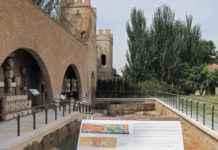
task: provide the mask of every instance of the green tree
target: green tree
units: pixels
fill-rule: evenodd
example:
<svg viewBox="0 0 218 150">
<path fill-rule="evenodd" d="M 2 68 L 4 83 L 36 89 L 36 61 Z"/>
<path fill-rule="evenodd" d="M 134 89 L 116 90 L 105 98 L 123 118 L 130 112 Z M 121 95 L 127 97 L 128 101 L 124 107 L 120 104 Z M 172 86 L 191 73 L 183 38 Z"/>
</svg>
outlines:
<svg viewBox="0 0 218 150">
<path fill-rule="evenodd" d="M 62 0 L 33 0 L 33 3 L 41 8 L 43 11 L 44 12 L 53 18 L 57 20 L 59 18 L 60 12 L 60 1 Z"/>
<path fill-rule="evenodd" d="M 152 50 L 154 54 L 156 59 L 153 62 L 152 66 L 154 66 L 155 72 L 159 80 L 163 81 L 172 82 L 173 76 L 175 72 L 175 68 L 177 68 L 178 62 L 179 61 L 178 56 L 179 52 L 178 49 L 180 45 L 179 41 L 180 35 L 179 36 L 180 28 L 180 24 L 173 25 L 175 24 L 175 13 L 167 6 L 162 6 L 164 7 L 159 7 L 154 14 L 153 21 L 151 28 L 152 38 Z"/>
<path fill-rule="evenodd" d="M 200 73 L 202 79 L 204 77 L 210 78 L 210 76 L 204 76 L 205 70 L 200 70 L 199 66 L 206 65 L 210 63 L 213 63 L 217 60 L 212 58 L 215 56 L 215 46 L 212 41 L 202 40 L 201 33 L 201 29 L 199 25 L 193 24 L 193 17 L 190 15 L 186 17 L 185 21 L 177 20 L 175 18 L 175 14 L 170 7 L 163 5 L 165 6 L 158 7 L 154 14 L 151 26 L 149 27 L 146 26 L 146 20 L 141 10 L 133 9 L 131 13 L 130 20 L 127 25 L 128 45 L 129 47 L 127 55 L 127 63 L 123 72 L 124 77 L 131 80 L 135 82 L 140 82 L 148 80 L 157 80 L 171 85 L 171 87 L 176 87 L 179 89 L 186 91 L 194 91 L 197 87 L 200 88 L 200 85 L 197 85 L 196 78 L 189 77 L 196 72 Z M 203 84 L 203 89 L 208 83 L 202 81 L 199 79 L 199 84 Z"/>
<path fill-rule="evenodd" d="M 130 20 L 127 24 L 127 28 L 128 42 L 128 47 L 129 47 L 127 55 L 127 60 L 128 64 L 125 67 L 124 73 L 123 73 L 126 78 L 135 82 L 137 82 L 145 80 L 147 71 L 146 64 L 148 61 L 148 57 L 147 47 L 148 31 L 146 27 L 146 21 L 143 13 L 141 10 L 133 9 L 130 16 Z"/>
</svg>

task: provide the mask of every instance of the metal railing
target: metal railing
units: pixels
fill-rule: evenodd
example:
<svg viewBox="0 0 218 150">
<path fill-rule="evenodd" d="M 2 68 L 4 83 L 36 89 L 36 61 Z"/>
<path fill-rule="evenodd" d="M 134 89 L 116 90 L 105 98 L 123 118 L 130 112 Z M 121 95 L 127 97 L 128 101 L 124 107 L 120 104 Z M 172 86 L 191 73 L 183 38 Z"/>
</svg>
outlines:
<svg viewBox="0 0 218 150">
<path fill-rule="evenodd" d="M 94 107 L 90 104 L 82 101 L 64 100 L 58 102 L 54 102 L 47 104 L 41 105 L 27 109 L 21 111 L 16 113 L 16 118 L 15 116 L 17 127 L 17 136 L 19 136 L 21 135 L 21 131 L 22 123 L 21 124 L 22 118 L 32 116 L 32 129 L 35 130 L 36 130 L 37 126 L 37 115 L 44 112 L 44 123 L 45 125 L 48 124 L 49 117 L 48 112 L 50 111 L 54 112 L 52 114 L 56 121 L 58 118 L 59 117 L 64 117 L 68 114 L 70 114 L 74 112 L 78 112 L 86 114 L 93 114 L 94 112 Z M 23 111 L 27 111 L 31 113 L 24 113 L 23 115 Z"/>
<path fill-rule="evenodd" d="M 213 130 L 218 130 L 218 104 L 216 103 L 208 102 L 191 98 L 187 96 L 177 95 L 171 94 L 167 94 L 161 95 L 161 93 L 157 93 L 157 98 L 169 106 L 177 110 L 195 120 L 199 122 L 205 126 Z"/>
<path fill-rule="evenodd" d="M 189 96 L 182 95 L 159 91 L 152 91 L 146 90 L 148 91 L 119 91 L 115 92 L 107 91 L 101 91 L 101 92 L 98 96 L 98 98 L 157 98 L 164 103 L 173 108 L 177 110 L 191 118 L 199 122 L 210 129 L 218 131 L 218 103 L 217 103 L 206 101 L 200 100 L 202 99 L 193 98 Z"/>
</svg>

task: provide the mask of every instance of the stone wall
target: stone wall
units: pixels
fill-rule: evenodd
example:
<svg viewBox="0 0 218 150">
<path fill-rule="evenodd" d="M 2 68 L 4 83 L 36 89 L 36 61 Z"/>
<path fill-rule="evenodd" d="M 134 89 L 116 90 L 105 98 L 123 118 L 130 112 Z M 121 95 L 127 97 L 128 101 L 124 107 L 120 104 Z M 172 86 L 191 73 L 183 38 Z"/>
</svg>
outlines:
<svg viewBox="0 0 218 150">
<path fill-rule="evenodd" d="M 49 134 L 44 137 L 43 138 L 40 142 L 35 141 L 24 148 L 24 150 L 44 150 L 57 149 L 55 148 L 62 144 L 67 137 L 70 137 L 72 142 L 74 143 L 72 149 L 73 150 L 75 149 L 76 150 L 79 133 L 80 127 L 80 121 L 76 121 L 78 120 L 71 122 L 62 128 L 58 129 L 52 133 Z"/>
<path fill-rule="evenodd" d="M 95 49 L 95 42 L 91 43 L 96 40 L 94 38 L 88 45 L 84 44 L 66 30 L 58 23 L 53 21 L 50 17 L 46 15 L 37 7 L 30 3 L 30 0 L 8 0 L 4 1 L 0 1 L 0 42 L 0 65 L 4 62 L 8 56 L 18 49 L 24 49 L 34 56 L 34 57 L 40 65 L 40 67 L 44 65 L 45 71 L 48 75 L 48 85 L 50 81 L 51 87 L 51 96 L 57 96 L 60 94 L 64 77 L 65 72 L 69 66 L 69 65 L 74 64 L 78 70 L 80 76 L 81 82 L 81 96 L 90 96 L 90 79 L 91 75 L 89 69 L 91 64 L 93 64 L 93 73 L 96 69 L 96 59 L 90 59 L 90 50 L 93 50 L 93 46 Z M 92 27 L 95 28 L 95 23 Z M 95 57 L 95 54 L 92 55 Z M 94 61 L 93 63 L 90 62 Z"/>
<path fill-rule="evenodd" d="M 155 106 L 153 102 L 145 102 L 137 103 L 131 102 L 133 103 L 119 104 L 113 104 L 109 105 L 107 111 L 108 109 L 108 114 L 114 116 L 118 115 L 121 116 L 121 115 L 134 114 L 136 112 L 140 112 L 153 111 L 155 110 Z"/>
</svg>

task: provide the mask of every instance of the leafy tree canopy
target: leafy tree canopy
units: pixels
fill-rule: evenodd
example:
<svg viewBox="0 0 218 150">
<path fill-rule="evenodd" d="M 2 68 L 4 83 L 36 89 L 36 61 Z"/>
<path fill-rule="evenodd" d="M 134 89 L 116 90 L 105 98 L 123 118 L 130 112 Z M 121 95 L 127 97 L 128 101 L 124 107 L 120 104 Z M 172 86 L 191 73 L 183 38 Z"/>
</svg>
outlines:
<svg viewBox="0 0 218 150">
<path fill-rule="evenodd" d="M 139 10 L 135 8 L 132 11 L 126 28 L 128 37 L 128 44 L 127 63 L 123 71 L 123 76 L 127 79 L 138 83 L 143 81 L 150 80 L 157 80 L 163 82 L 165 82 L 182 90 L 186 90 L 187 86 L 190 76 L 190 70 L 195 72 L 195 67 L 203 66 L 210 63 L 214 63 L 215 59 L 211 56 L 215 56 L 215 44 L 211 41 L 203 40 L 201 34 L 201 29 L 199 25 L 193 23 L 193 18 L 191 15 L 187 15 L 184 21 L 175 19 L 175 13 L 170 7 L 163 5 L 165 6 L 158 7 L 154 13 L 152 23 L 150 26 L 147 26 L 145 17 L 142 10 Z"/>
</svg>

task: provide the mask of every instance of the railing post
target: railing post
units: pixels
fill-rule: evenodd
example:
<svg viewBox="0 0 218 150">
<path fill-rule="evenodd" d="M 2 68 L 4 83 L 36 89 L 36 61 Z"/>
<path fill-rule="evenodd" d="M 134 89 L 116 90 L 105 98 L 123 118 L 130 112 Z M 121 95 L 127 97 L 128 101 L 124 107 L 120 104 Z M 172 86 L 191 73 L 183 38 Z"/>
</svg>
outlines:
<svg viewBox="0 0 218 150">
<path fill-rule="evenodd" d="M 166 100 L 166 105 L 167 103 L 170 107 L 170 97 L 168 95 L 164 95 Z"/>
<path fill-rule="evenodd" d="M 176 108 L 178 111 L 178 96 L 176 96 Z"/>
<path fill-rule="evenodd" d="M 45 110 L 45 124 L 48 124 L 48 110 L 46 105 Z"/>
<path fill-rule="evenodd" d="M 215 130 L 214 125 L 214 118 L 215 106 L 213 104 L 212 109 L 212 130 Z"/>
<path fill-rule="evenodd" d="M 71 102 L 69 102 L 69 114 L 71 114 Z"/>
<path fill-rule="evenodd" d="M 196 119 L 198 122 L 198 112 L 199 102 L 196 102 Z"/>
<path fill-rule="evenodd" d="M 170 96 L 171 106 L 172 108 L 173 106 L 173 101 L 172 96 Z"/>
<path fill-rule="evenodd" d="M 63 109 L 62 114 L 63 112 L 63 118 L 65 115 L 65 104 L 63 104 Z"/>
<path fill-rule="evenodd" d="M 182 97 L 182 112 L 184 112 L 184 99 Z"/>
<path fill-rule="evenodd" d="M 91 105 L 89 103 L 88 109 L 88 113 L 91 114 Z"/>
<path fill-rule="evenodd" d="M 85 107 L 85 112 L 87 115 L 88 109 L 88 104 L 86 104 Z"/>
<path fill-rule="evenodd" d="M 17 136 L 20 136 L 20 114 L 18 114 L 17 117 Z"/>
<path fill-rule="evenodd" d="M 205 125 L 205 112 L 206 104 L 204 102 L 203 107 L 203 125 Z"/>
<path fill-rule="evenodd" d="M 83 113 L 83 104 L 81 102 L 80 106 L 81 104 L 81 113 Z"/>
<path fill-rule="evenodd" d="M 87 112 L 89 115 L 90 111 L 90 104 L 88 104 L 88 108 Z"/>
<path fill-rule="evenodd" d="M 57 106 L 55 106 L 55 120 L 57 120 Z"/>
<path fill-rule="evenodd" d="M 179 95 L 178 104 L 178 110 L 181 111 L 180 100 L 181 100 Z"/>
<path fill-rule="evenodd" d="M 74 113 L 75 109 L 76 106 L 75 102 L 75 100 L 73 103 L 73 109 L 72 109 Z"/>
<path fill-rule="evenodd" d="M 192 117 L 193 105 L 192 99 L 191 101 L 191 111 L 190 109 L 191 113 L 190 111 L 191 115 L 191 119 Z"/>
<path fill-rule="evenodd" d="M 78 103 L 78 112 L 81 112 L 81 105 L 82 104 Z"/>
<path fill-rule="evenodd" d="M 36 128 L 36 113 L 37 112 L 33 111 L 33 130 L 37 129 Z"/>
</svg>

